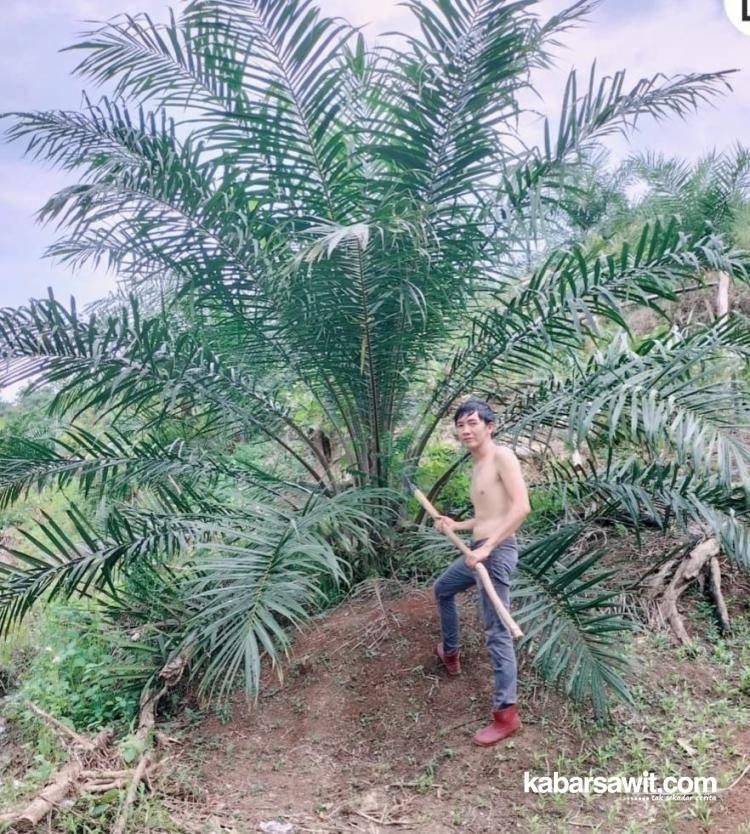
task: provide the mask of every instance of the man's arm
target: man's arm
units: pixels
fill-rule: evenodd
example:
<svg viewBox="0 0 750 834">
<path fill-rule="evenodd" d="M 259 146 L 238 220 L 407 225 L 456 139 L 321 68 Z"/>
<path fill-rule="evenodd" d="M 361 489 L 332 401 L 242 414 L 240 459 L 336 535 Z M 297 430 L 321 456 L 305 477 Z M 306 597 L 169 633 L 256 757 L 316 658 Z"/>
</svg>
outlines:
<svg viewBox="0 0 750 834">
<path fill-rule="evenodd" d="M 495 452 L 495 465 L 497 473 L 506 491 L 509 502 L 507 512 L 501 525 L 489 536 L 482 549 L 489 552 L 498 544 L 517 531 L 531 510 L 526 486 L 520 464 L 515 454 L 511 449 L 504 447 L 498 447 Z"/>
<path fill-rule="evenodd" d="M 434 522 L 438 532 L 444 533 L 445 529 L 451 529 L 454 531 L 471 531 L 475 525 L 476 520 L 473 518 L 466 519 L 462 521 L 456 521 L 450 517 L 441 515 L 436 518 Z"/>
</svg>

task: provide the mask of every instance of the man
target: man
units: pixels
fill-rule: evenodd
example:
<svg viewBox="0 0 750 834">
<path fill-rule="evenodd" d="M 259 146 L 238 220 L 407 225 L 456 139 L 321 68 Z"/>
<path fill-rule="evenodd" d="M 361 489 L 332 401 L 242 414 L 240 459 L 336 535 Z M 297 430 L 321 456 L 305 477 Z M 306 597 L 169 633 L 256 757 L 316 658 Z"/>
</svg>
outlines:
<svg viewBox="0 0 750 834">
<path fill-rule="evenodd" d="M 513 638 L 497 615 L 474 569 L 479 562 L 483 562 L 499 596 L 508 608 L 511 576 L 517 562 L 518 554 L 515 533 L 530 510 L 527 490 L 518 460 L 512 450 L 494 443 L 492 437 L 495 415 L 486 402 L 472 399 L 462 404 L 455 413 L 454 421 L 460 440 L 472 455 L 473 463 L 470 496 L 475 512 L 474 518 L 458 522 L 446 516 L 439 516 L 434 523 L 440 532 L 466 530 L 472 533 L 471 558 L 458 557 L 443 573 L 433 585 L 441 623 L 442 642 L 436 646 L 436 653 L 451 676 L 460 673 L 459 646 L 459 627 L 455 595 L 477 584 L 486 643 L 493 667 L 494 687 L 492 723 L 474 735 L 474 743 L 488 747 L 517 731 L 520 725 L 516 702 L 517 688 L 517 669 Z"/>
</svg>

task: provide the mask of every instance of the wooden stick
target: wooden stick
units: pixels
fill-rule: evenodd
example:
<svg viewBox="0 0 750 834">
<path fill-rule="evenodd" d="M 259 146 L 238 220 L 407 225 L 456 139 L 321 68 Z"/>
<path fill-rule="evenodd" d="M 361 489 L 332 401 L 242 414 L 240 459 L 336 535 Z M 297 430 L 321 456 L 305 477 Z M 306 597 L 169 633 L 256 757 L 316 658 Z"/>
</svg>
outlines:
<svg viewBox="0 0 750 834">
<path fill-rule="evenodd" d="M 105 793 L 114 789 L 120 789 L 128 785 L 130 781 L 130 777 L 124 777 L 105 782 L 92 781 L 81 783 L 79 787 L 81 793 Z"/>
<path fill-rule="evenodd" d="M 124 802 L 114 826 L 112 830 L 114 834 L 124 834 L 131 808 L 135 800 L 137 791 L 140 784 L 143 779 L 146 769 L 151 761 L 153 751 L 149 750 L 141 756 L 132 778 L 129 782 L 128 790 Z M 129 781 L 125 780 L 125 785 Z"/>
<path fill-rule="evenodd" d="M 58 733 L 71 739 L 76 745 L 89 752 L 94 751 L 94 746 L 91 740 L 80 735 L 51 715 L 40 708 L 31 701 L 25 700 L 24 704 L 28 709 L 44 721 Z"/>
<path fill-rule="evenodd" d="M 11 827 L 14 831 L 23 832 L 39 830 L 38 826 L 42 819 L 56 807 L 73 789 L 77 783 L 83 768 L 79 760 L 75 758 L 54 774 L 50 781 L 43 789 L 21 812 L 1 817 L 0 822 L 11 821 Z M 111 729 L 105 729 L 96 736 L 90 744 L 94 752 L 102 750 L 111 742 L 113 733 Z"/>
<path fill-rule="evenodd" d="M 714 556 L 710 559 L 708 568 L 709 576 L 709 589 L 710 593 L 713 598 L 722 631 L 729 631 L 730 627 L 729 615 L 721 589 L 721 575 L 718 557 Z"/>
<path fill-rule="evenodd" d="M 475 568 L 485 590 L 498 616 L 515 639 L 522 637 L 523 633 L 498 595 L 484 565 L 479 562 Z M 414 493 L 417 500 L 434 520 L 440 515 L 422 491 L 415 488 Z M 453 530 L 447 529 L 443 532 L 466 557 L 473 552 Z"/>
<path fill-rule="evenodd" d="M 134 803 L 139 785 L 143 779 L 147 769 L 153 760 L 153 751 L 150 746 L 147 746 L 140 758 L 135 769 L 124 801 L 114 825 L 111 830 L 113 834 L 125 834 L 129 814 Z M 167 690 L 169 685 L 165 684 L 158 693 L 153 693 L 147 686 L 141 693 L 139 712 L 139 726 L 135 737 L 146 745 L 150 745 L 148 738 L 155 724 L 155 713 L 156 705 Z"/>
</svg>

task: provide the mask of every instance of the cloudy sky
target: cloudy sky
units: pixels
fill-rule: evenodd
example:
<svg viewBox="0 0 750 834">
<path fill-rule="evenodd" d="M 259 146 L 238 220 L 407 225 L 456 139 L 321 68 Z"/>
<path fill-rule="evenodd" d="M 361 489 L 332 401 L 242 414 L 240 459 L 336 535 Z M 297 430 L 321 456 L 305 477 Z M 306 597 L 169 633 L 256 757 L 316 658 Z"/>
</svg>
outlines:
<svg viewBox="0 0 750 834">
<path fill-rule="evenodd" d="M 710 148 L 725 149 L 738 140 L 750 144 L 750 38 L 737 31 L 726 17 L 722 0 L 602 0 L 586 26 L 567 34 L 556 68 L 537 79 L 537 86 L 544 99 L 544 112 L 557 113 L 565 77 L 573 66 L 586 73 L 595 58 L 600 71 L 607 74 L 626 67 L 630 81 L 659 72 L 674 73 L 738 69 L 732 80 L 734 90 L 712 107 L 706 107 L 686 121 L 673 120 L 659 125 L 645 122 L 630 146 L 694 158 Z M 5 0 L 0 38 L 0 112 L 77 108 L 81 100 L 82 80 L 71 76 L 76 57 L 57 51 L 72 42 L 89 20 L 101 21 L 119 13 L 145 11 L 162 20 L 169 3 L 143 0 Z M 70 271 L 41 257 L 55 236 L 54 229 L 38 227 L 33 215 L 49 195 L 67 182 L 66 178 L 36 162 L 23 159 L 20 145 L 0 144 L 0 306 L 18 305 L 53 288 L 57 296 L 64 298 L 73 293 L 82 305 L 107 293 L 115 281 L 110 275 Z M 371 35 L 394 29 L 405 31 L 412 25 L 407 11 L 390 0 L 318 0 L 327 13 L 344 15 Z M 558 0 L 539 0 L 538 9 L 546 15 L 570 4 Z M 618 155 L 628 150 L 620 141 L 613 148 Z"/>
</svg>

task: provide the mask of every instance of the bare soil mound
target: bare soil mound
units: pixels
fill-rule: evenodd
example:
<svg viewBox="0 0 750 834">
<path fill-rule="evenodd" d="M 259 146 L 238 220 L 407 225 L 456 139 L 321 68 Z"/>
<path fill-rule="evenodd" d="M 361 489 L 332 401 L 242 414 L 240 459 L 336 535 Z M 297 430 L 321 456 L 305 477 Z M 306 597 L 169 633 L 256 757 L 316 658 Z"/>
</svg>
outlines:
<svg viewBox="0 0 750 834">
<path fill-rule="evenodd" d="M 675 812 L 678 828 L 664 828 L 661 803 L 637 802 L 609 796 L 541 796 L 524 791 L 524 772 L 539 776 L 559 768 L 570 775 L 587 774 L 596 750 L 607 743 L 608 729 L 594 725 L 588 713 L 540 684 L 520 660 L 522 731 L 492 749 L 473 746 L 472 734 L 488 720 L 492 677 L 473 600 L 462 600 L 464 639 L 461 677 L 449 678 L 432 653 L 440 634 L 430 591 L 380 585 L 370 585 L 338 607 L 313 621 L 297 639 L 281 686 L 269 668 L 258 704 L 236 703 L 230 720 L 211 719 L 201 725 L 187 752 L 200 794 L 191 806 L 202 820 L 201 831 L 258 832 L 260 824 L 272 820 L 293 825 L 295 832 L 484 832 L 621 831 L 633 823 L 632 831 L 703 831 L 702 822 L 683 805 Z M 750 811 L 743 786 L 724 801 L 713 803 L 710 831 L 739 831 Z M 659 674 L 690 678 L 690 662 L 676 659 L 671 667 L 660 665 Z M 750 736 L 736 752 L 739 757 L 750 753 Z"/>
</svg>

